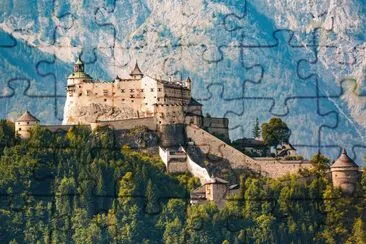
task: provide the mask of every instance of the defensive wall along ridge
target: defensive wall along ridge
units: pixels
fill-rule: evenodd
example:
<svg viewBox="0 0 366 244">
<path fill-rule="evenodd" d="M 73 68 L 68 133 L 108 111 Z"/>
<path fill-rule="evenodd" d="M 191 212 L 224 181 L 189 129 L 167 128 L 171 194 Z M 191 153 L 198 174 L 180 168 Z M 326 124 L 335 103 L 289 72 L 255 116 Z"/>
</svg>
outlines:
<svg viewBox="0 0 366 244">
<path fill-rule="evenodd" d="M 264 176 L 275 178 L 283 176 L 287 174 L 293 173 L 297 173 L 301 168 L 308 168 L 312 165 L 307 161 L 296 161 L 278 160 L 271 158 L 264 158 L 259 160 L 250 157 L 246 155 L 214 136 L 202 129 L 194 125 L 188 125 L 186 128 L 187 138 L 195 143 L 195 145 L 201 149 L 204 153 L 213 155 L 227 159 L 233 169 L 249 169 Z"/>
</svg>

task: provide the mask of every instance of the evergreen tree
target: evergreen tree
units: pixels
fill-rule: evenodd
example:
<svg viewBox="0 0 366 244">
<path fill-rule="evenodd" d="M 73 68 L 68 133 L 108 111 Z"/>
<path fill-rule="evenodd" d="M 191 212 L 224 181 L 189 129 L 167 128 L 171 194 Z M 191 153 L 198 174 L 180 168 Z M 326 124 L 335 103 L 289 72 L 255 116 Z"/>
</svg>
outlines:
<svg viewBox="0 0 366 244">
<path fill-rule="evenodd" d="M 257 117 L 256 120 L 254 127 L 252 131 L 253 138 L 259 138 L 260 136 L 260 130 L 259 121 Z"/>
<path fill-rule="evenodd" d="M 152 183 L 151 179 L 149 179 L 147 186 L 145 195 L 146 201 L 146 207 L 145 211 L 149 214 L 155 214 L 159 212 L 160 210 L 157 194 L 156 190 Z"/>
<path fill-rule="evenodd" d="M 286 123 L 284 122 L 279 118 L 271 118 L 269 122 L 267 123 L 262 124 L 261 128 L 262 134 L 263 139 L 266 144 L 272 146 L 276 146 L 282 143 L 287 143 L 291 134 L 291 132 Z"/>
</svg>

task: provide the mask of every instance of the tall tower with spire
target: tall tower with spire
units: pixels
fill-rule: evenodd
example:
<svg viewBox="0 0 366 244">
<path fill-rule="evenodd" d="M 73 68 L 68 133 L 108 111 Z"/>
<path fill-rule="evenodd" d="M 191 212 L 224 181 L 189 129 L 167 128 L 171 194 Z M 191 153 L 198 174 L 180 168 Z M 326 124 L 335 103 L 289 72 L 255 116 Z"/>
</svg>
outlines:
<svg viewBox="0 0 366 244">
<path fill-rule="evenodd" d="M 71 86 L 82 83 L 83 82 L 88 82 L 92 80 L 92 78 L 86 73 L 85 72 L 85 68 L 84 64 L 81 60 L 79 56 L 78 58 L 74 65 L 73 70 L 73 71 L 68 77 L 67 85 L 70 86 Z"/>
<path fill-rule="evenodd" d="M 137 62 L 136 63 L 134 68 L 131 72 L 130 75 L 133 79 L 137 79 L 138 80 L 142 79 L 144 75 L 143 74 L 140 69 Z"/>
<path fill-rule="evenodd" d="M 330 168 L 331 168 L 332 182 L 334 187 L 340 188 L 344 193 L 348 194 L 352 194 L 356 189 L 357 188 L 360 175 L 359 171 L 359 167 L 348 155 L 345 149 L 343 149 L 341 154 L 339 158 L 332 164 Z"/>
</svg>

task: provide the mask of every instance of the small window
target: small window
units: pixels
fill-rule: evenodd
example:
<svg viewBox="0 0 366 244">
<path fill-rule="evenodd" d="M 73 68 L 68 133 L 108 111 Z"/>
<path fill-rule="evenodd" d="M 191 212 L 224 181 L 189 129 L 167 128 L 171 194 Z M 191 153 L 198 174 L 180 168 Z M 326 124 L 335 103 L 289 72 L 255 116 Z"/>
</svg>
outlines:
<svg viewBox="0 0 366 244">
<path fill-rule="evenodd" d="M 19 131 L 21 131 L 21 128 L 19 128 Z"/>
<path fill-rule="evenodd" d="M 152 92 L 155 90 L 152 88 L 149 90 Z"/>
<path fill-rule="evenodd" d="M 134 95 L 132 94 L 131 93 L 130 98 L 134 98 Z"/>
<path fill-rule="evenodd" d="M 145 103 L 145 105 L 148 105 L 148 103 Z"/>
<path fill-rule="evenodd" d="M 79 96 L 82 96 L 82 93 L 79 93 Z"/>
<path fill-rule="evenodd" d="M 158 88 L 158 92 L 161 92 L 161 88 Z"/>
<path fill-rule="evenodd" d="M 107 102 L 107 99 L 104 99 L 105 102 Z"/>
<path fill-rule="evenodd" d="M 130 89 L 130 92 L 134 92 L 134 89 Z"/>
<path fill-rule="evenodd" d="M 124 100 L 126 99 L 122 99 L 122 102 L 126 101 Z"/>
<path fill-rule="evenodd" d="M 108 94 L 108 90 L 103 90 L 104 97 L 105 96 L 109 95 Z"/>
<path fill-rule="evenodd" d="M 125 89 L 121 89 L 121 93 L 125 93 Z"/>
<path fill-rule="evenodd" d="M 157 98 L 157 101 L 160 101 L 160 98 Z"/>
<path fill-rule="evenodd" d="M 29 122 L 27 122 L 27 125 L 29 125 Z"/>
<path fill-rule="evenodd" d="M 144 92 L 144 89 L 141 89 L 141 92 Z"/>
<path fill-rule="evenodd" d="M 131 103 L 134 103 L 134 100 L 131 100 Z"/>
</svg>

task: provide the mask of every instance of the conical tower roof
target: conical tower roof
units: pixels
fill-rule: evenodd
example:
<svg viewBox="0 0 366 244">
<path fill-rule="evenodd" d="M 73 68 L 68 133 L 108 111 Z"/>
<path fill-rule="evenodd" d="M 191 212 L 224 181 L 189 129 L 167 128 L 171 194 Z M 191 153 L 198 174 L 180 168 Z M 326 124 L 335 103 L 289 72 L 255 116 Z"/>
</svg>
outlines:
<svg viewBox="0 0 366 244">
<path fill-rule="evenodd" d="M 339 158 L 331 165 L 331 168 L 344 168 L 359 167 L 348 155 L 345 149 L 343 149 L 341 154 Z"/>
<path fill-rule="evenodd" d="M 83 63 L 80 58 L 79 56 L 77 60 L 75 63 L 76 64 L 83 64 Z"/>
<path fill-rule="evenodd" d="M 129 74 L 132 76 L 139 75 L 143 75 L 143 74 L 140 69 L 137 62 L 136 61 L 135 67 L 131 73 Z"/>
<path fill-rule="evenodd" d="M 17 122 L 39 122 L 39 120 L 34 116 L 28 111 L 28 110 L 15 121 Z"/>
</svg>

